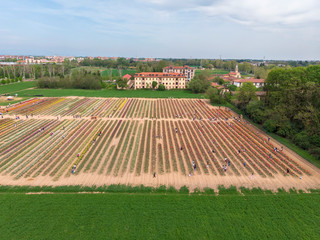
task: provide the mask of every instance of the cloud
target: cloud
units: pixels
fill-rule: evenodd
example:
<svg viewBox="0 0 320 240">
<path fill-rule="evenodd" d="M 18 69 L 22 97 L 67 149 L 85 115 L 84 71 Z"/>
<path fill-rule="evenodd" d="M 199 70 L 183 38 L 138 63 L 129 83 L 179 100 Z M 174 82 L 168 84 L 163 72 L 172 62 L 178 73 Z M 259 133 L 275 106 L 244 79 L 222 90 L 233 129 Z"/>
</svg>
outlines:
<svg viewBox="0 0 320 240">
<path fill-rule="evenodd" d="M 169 12 L 175 11 L 176 12 L 195 12 L 206 17 L 216 17 L 228 19 L 240 24 L 251 26 L 280 26 L 284 27 L 289 26 L 297 26 L 301 27 L 306 25 L 320 22 L 320 0 L 236 0 L 179 0 L 173 1 L 167 0 L 139 0 L 156 8 L 166 9 Z"/>
</svg>

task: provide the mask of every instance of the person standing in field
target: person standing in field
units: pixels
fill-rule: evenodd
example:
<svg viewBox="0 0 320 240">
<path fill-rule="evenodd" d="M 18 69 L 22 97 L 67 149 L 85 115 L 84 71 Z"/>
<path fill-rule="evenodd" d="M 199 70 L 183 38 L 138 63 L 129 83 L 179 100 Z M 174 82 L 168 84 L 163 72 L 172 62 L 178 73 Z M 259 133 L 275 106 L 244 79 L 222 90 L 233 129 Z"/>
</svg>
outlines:
<svg viewBox="0 0 320 240">
<path fill-rule="evenodd" d="M 246 162 L 243 163 L 244 167 L 246 166 Z"/>
</svg>

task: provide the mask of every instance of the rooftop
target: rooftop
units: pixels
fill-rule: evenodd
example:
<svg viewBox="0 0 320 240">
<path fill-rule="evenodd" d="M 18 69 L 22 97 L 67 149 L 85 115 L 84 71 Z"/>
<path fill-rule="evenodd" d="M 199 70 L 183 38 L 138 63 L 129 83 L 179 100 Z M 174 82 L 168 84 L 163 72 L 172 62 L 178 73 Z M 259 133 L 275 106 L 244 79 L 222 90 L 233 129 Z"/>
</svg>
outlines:
<svg viewBox="0 0 320 240">
<path fill-rule="evenodd" d="M 185 75 L 180 73 L 171 73 L 155 72 L 140 72 L 142 73 L 137 73 L 133 76 L 138 77 L 185 77 Z"/>
</svg>

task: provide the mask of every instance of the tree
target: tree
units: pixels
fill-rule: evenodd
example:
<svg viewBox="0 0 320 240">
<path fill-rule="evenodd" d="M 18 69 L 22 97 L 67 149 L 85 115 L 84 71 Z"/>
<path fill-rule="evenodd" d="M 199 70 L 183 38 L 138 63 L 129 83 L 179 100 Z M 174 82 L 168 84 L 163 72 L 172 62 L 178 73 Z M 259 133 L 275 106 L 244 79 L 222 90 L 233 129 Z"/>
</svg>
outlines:
<svg viewBox="0 0 320 240">
<path fill-rule="evenodd" d="M 222 78 L 217 76 L 217 77 L 214 78 L 213 81 L 214 82 L 218 83 L 219 85 L 223 85 L 225 82 Z"/>
<path fill-rule="evenodd" d="M 124 78 L 119 77 L 116 81 L 117 86 L 122 89 L 127 87 L 127 79 L 122 79 Z"/>
<path fill-rule="evenodd" d="M 203 93 L 208 89 L 210 85 L 210 81 L 208 79 L 210 75 L 210 71 L 202 71 L 201 73 L 197 75 L 190 81 L 189 86 L 188 86 L 190 90 L 195 93 Z"/>
<path fill-rule="evenodd" d="M 153 90 L 157 85 L 158 83 L 155 81 L 154 82 L 153 80 L 152 85 Z"/>
<path fill-rule="evenodd" d="M 210 103 L 215 104 L 221 104 L 225 102 L 225 100 L 222 95 L 220 91 L 216 88 L 212 88 L 212 87 L 207 90 L 206 94 L 209 98 L 210 99 Z"/>
<path fill-rule="evenodd" d="M 165 91 L 165 86 L 162 84 L 161 83 L 158 87 L 158 90 L 161 91 Z"/>
<path fill-rule="evenodd" d="M 257 98 L 256 95 L 256 87 L 252 84 L 254 83 L 249 82 L 247 83 L 243 83 L 243 85 L 241 86 L 236 98 L 239 106 L 242 108 L 244 108 L 251 100 L 255 100 Z"/>
</svg>

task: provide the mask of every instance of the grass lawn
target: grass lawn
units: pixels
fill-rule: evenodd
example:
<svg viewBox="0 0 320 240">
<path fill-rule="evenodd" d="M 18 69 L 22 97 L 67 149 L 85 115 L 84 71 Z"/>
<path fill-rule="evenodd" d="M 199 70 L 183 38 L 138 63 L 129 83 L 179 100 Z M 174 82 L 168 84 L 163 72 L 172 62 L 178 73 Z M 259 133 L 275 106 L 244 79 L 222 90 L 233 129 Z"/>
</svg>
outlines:
<svg viewBox="0 0 320 240">
<path fill-rule="evenodd" d="M 35 87 L 36 83 L 35 81 L 27 81 L 23 82 L 20 82 L 3 85 L 0 85 L 0 94 L 12 93 L 18 91 L 29 88 Z"/>
<path fill-rule="evenodd" d="M 120 73 L 118 69 L 106 69 L 108 70 L 104 70 L 102 73 L 102 77 L 109 76 L 110 76 L 110 71 L 112 71 L 112 77 L 120 76 Z M 122 76 L 126 75 L 127 74 L 131 74 L 129 75 L 136 73 L 136 70 L 134 69 L 123 69 L 121 72 Z"/>
<path fill-rule="evenodd" d="M 252 195 L 222 195 L 218 196 L 204 195 L 169 194 L 130 194 L 124 193 L 102 194 L 53 194 L 33 195 L 2 193 L 0 197 L 0 230 L 2 239 L 154 239 L 304 239 L 319 239 L 320 233 L 319 223 L 320 219 L 320 193 L 302 194 Z"/>
<path fill-rule="evenodd" d="M 126 97 L 130 98 L 130 97 L 153 98 L 166 98 L 170 97 L 179 98 L 203 98 L 206 96 L 203 94 L 194 94 L 190 91 L 186 90 L 172 90 L 162 91 L 142 90 L 144 89 L 138 90 L 105 90 L 107 89 L 99 90 L 94 90 L 72 89 L 32 89 L 18 92 L 19 97 L 32 97 L 35 95 L 42 95 L 46 97 L 52 97 L 73 96 L 96 97 Z"/>
</svg>

